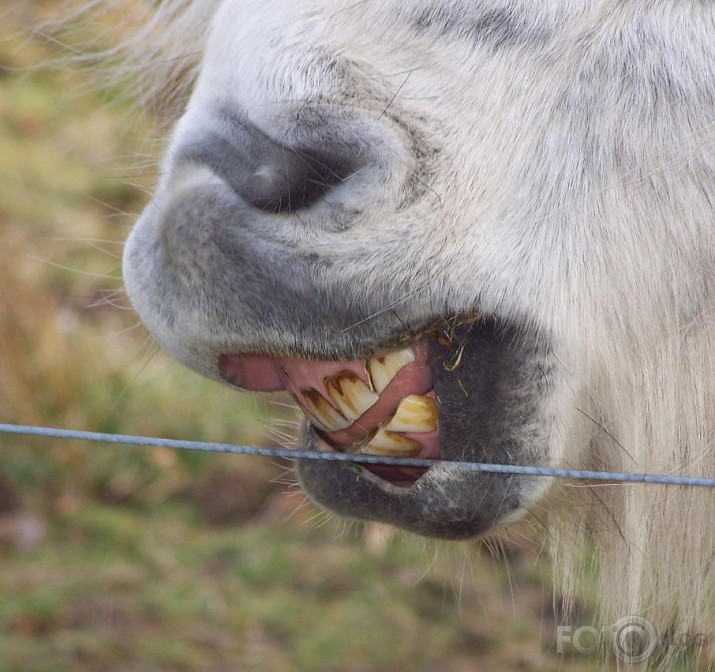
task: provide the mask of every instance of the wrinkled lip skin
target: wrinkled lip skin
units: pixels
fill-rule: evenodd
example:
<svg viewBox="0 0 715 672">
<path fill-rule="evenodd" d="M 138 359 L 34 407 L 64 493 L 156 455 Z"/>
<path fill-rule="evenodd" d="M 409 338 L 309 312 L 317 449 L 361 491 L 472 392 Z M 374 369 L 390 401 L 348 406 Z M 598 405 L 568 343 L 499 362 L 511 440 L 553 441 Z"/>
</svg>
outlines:
<svg viewBox="0 0 715 672">
<path fill-rule="evenodd" d="M 366 359 L 346 362 L 273 357 L 251 353 L 226 354 L 221 356 L 218 364 L 220 375 L 233 386 L 255 391 L 288 390 L 305 413 L 312 430 L 304 438 L 317 450 L 430 459 L 439 459 L 441 455 L 439 440 L 439 403 L 433 380 L 430 342 L 439 337 L 443 343 L 448 343 L 447 334 L 433 334 L 421 337 L 403 348 L 381 351 Z M 364 476 L 392 493 L 398 493 L 411 486 L 425 473 L 425 469 L 372 465 L 358 470 Z M 450 344 L 458 351 L 459 343 Z"/>
</svg>

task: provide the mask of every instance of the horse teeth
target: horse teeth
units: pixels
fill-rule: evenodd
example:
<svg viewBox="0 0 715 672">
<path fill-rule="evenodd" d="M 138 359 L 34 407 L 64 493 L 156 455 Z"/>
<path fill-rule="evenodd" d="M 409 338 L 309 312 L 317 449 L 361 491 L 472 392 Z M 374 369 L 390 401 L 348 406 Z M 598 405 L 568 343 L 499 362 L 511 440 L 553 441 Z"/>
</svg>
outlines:
<svg viewBox="0 0 715 672">
<path fill-rule="evenodd" d="M 401 434 L 391 432 L 381 428 L 376 433 L 366 444 L 361 447 L 360 452 L 364 453 L 400 457 L 414 457 L 420 454 L 422 448 L 420 443 Z"/>
<path fill-rule="evenodd" d="M 366 363 L 366 369 L 369 375 L 373 389 L 380 395 L 388 385 L 403 367 L 415 361 L 415 354 L 411 348 L 405 348 L 400 350 L 390 352 L 373 357 Z"/>
<path fill-rule="evenodd" d="M 433 398 L 421 395 L 408 395 L 402 399 L 395 413 L 385 427 L 388 431 L 401 432 L 413 432 L 422 433 L 435 431 L 438 425 L 437 414 L 437 404 Z"/>
<path fill-rule="evenodd" d="M 361 416 L 378 401 L 379 396 L 374 392 L 355 374 L 346 372 L 331 380 L 326 380 L 326 388 L 330 397 L 345 418 L 351 421 L 357 420 Z"/>
<path fill-rule="evenodd" d="M 325 399 L 321 394 L 314 390 L 304 390 L 301 395 L 303 402 L 303 408 L 311 422 L 316 427 L 325 431 L 338 431 L 349 426 L 352 423 L 348 420 Z"/>
</svg>

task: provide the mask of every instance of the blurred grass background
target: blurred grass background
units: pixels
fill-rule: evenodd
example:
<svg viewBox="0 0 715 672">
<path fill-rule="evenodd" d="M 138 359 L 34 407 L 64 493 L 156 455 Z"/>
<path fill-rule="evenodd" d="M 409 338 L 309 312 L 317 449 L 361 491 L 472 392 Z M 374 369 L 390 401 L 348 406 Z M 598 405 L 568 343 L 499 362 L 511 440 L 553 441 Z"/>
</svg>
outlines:
<svg viewBox="0 0 715 672">
<path fill-rule="evenodd" d="M 538 544 L 517 532 L 488 548 L 470 544 L 438 546 L 400 535 L 383 537 L 379 526 L 346 525 L 317 512 L 292 485 L 285 465 L 254 458 L 214 456 L 0 436 L 0 672 L 127 671 L 372 671 L 592 670 L 593 659 L 555 654 L 555 620 L 548 591 L 549 571 Z M 11 2 L 0 9 L 0 421 L 189 439 L 273 445 L 288 440 L 298 416 L 287 406 L 228 390 L 188 372 L 156 350 L 130 310 L 120 288 L 121 244 L 153 185 L 161 136 L 153 122 L 136 114 L 116 90 L 101 89 L 81 68 L 50 65 L 76 48 L 32 31 L 68 8 L 66 1 Z M 101 40 L 102 24 L 73 26 Z"/>
</svg>

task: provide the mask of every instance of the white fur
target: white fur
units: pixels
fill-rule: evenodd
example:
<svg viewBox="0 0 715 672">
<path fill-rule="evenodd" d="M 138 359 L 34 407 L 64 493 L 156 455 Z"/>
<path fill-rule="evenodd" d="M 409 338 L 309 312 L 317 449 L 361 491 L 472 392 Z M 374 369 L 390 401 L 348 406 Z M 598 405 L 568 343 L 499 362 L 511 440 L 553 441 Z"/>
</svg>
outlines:
<svg viewBox="0 0 715 672">
<path fill-rule="evenodd" d="M 500 0 L 488 4 L 543 32 L 506 46 L 457 34 L 419 33 L 409 18 L 421 10 L 446 8 L 461 18 L 480 17 L 487 5 L 469 0 L 332 0 L 227 0 L 218 2 L 167 2 L 141 38 L 135 67 L 160 91 L 166 86 L 167 64 L 204 49 L 204 63 L 173 142 L 192 132 L 213 100 L 227 100 L 270 133 L 280 133 L 301 100 L 355 114 L 364 131 L 401 133 L 394 120 L 406 119 L 433 151 L 426 196 L 384 228 L 386 206 L 406 188 L 398 165 L 351 236 L 324 235 L 309 242 L 341 263 L 347 277 L 369 274 L 375 287 L 399 281 L 409 293 L 430 287 L 443 311 L 474 304 L 518 322 L 529 322 L 553 338 L 568 377 L 553 405 L 552 465 L 702 476 L 715 476 L 715 6 L 700 1 Z M 711 585 L 715 535 L 715 492 L 696 488 L 610 485 L 589 488 L 558 484 L 547 501 L 556 578 L 566 595 L 577 591 L 581 551 L 590 537 L 600 564 L 604 621 L 638 613 L 678 633 L 704 627 L 702 608 Z M 349 86 L 323 68 L 321 58 L 331 54 L 349 63 L 354 81 Z M 391 153 L 393 163 L 410 160 Z"/>
</svg>

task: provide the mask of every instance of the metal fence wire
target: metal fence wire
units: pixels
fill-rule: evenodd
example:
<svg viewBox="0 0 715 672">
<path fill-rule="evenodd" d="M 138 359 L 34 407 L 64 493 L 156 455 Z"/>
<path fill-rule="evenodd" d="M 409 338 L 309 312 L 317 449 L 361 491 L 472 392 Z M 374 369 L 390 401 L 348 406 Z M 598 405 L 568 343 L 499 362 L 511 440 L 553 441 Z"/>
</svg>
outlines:
<svg viewBox="0 0 715 672">
<path fill-rule="evenodd" d="M 450 465 L 467 471 L 540 477 L 632 483 L 646 483 L 666 485 L 715 488 L 715 478 L 706 478 L 656 474 L 615 472 L 468 462 L 415 458 L 407 458 L 366 454 L 348 454 L 336 452 L 311 451 L 286 448 L 269 448 L 219 443 L 190 441 L 43 427 L 0 423 L 0 433 L 70 440 L 76 440 L 145 447 L 163 447 L 171 449 L 244 455 L 254 455 L 277 458 L 317 460 L 365 464 L 428 468 L 440 463 Z"/>
</svg>

